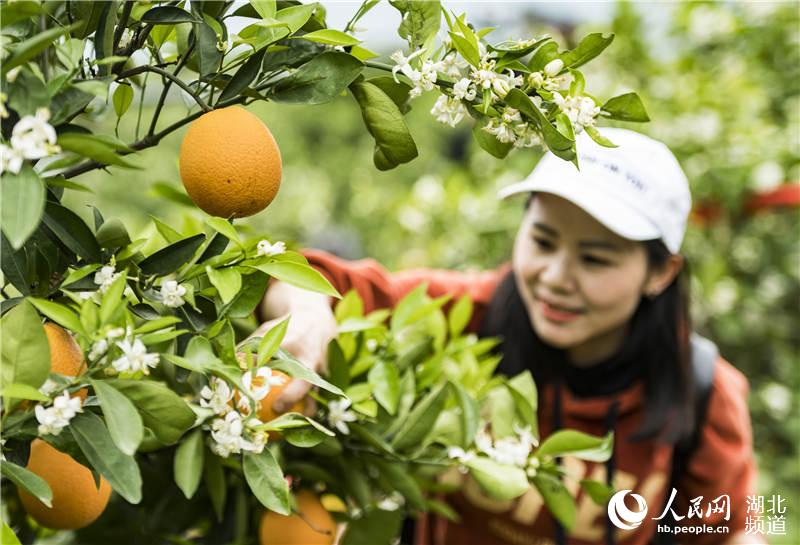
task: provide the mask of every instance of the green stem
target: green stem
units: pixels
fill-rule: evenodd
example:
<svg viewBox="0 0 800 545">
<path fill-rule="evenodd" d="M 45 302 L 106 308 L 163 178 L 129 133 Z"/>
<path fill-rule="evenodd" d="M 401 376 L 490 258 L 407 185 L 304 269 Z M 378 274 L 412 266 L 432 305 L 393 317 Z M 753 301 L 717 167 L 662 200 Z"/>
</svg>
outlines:
<svg viewBox="0 0 800 545">
<path fill-rule="evenodd" d="M 167 80 L 163 85 L 162 92 L 157 103 L 155 111 L 152 118 L 150 126 L 147 135 L 153 135 L 155 131 L 157 122 L 166 99 L 172 80 Z M 172 75 L 176 78 L 181 69 L 184 67 L 195 46 L 193 43 L 187 50 L 180 60 Z"/>
</svg>

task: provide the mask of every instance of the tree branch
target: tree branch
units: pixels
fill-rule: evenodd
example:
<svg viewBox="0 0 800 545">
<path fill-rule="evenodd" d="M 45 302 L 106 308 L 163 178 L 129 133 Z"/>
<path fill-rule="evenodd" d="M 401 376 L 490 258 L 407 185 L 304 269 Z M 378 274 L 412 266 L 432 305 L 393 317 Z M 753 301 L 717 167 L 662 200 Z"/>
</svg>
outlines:
<svg viewBox="0 0 800 545">
<path fill-rule="evenodd" d="M 164 138 L 173 132 L 204 114 L 207 111 L 198 111 L 172 124 L 156 134 L 151 135 L 147 135 L 140 140 L 128 146 L 132 151 L 127 151 L 117 152 L 121 156 L 125 156 L 135 152 L 155 146 Z M 108 165 L 92 160 L 90 160 L 67 169 L 62 174 L 67 180 L 84 173 L 107 166 Z M 247 97 L 240 96 L 226 101 L 217 105 L 218 109 L 237 104 L 243 104 Z"/>
<path fill-rule="evenodd" d="M 156 125 L 167 96 L 172 80 L 164 82 L 163 88 L 155 109 L 147 135 L 151 135 L 155 133 Z M 196 44 L 192 43 L 189 47 L 180 60 L 172 75 L 176 78 L 178 74 L 186 63 Z"/>
<path fill-rule="evenodd" d="M 149 65 L 143 65 L 123 72 L 118 75 L 116 79 L 124 79 L 145 72 L 153 72 L 158 74 L 174 83 L 190 95 L 205 112 L 211 111 L 213 109 L 207 105 L 204 100 L 192 90 L 187 84 L 164 69 Z"/>
</svg>

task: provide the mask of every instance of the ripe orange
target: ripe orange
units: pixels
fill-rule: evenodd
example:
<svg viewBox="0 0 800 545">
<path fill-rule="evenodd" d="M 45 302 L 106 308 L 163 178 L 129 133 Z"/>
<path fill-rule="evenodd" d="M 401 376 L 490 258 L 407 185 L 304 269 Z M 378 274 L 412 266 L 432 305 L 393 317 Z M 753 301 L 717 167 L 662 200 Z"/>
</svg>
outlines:
<svg viewBox="0 0 800 545">
<path fill-rule="evenodd" d="M 293 378 L 280 371 L 272 370 L 273 375 L 284 377 L 285 382 L 281 385 L 271 387 L 267 396 L 259 402 L 258 418 L 263 422 L 267 422 L 276 418 L 282 414 L 277 412 L 273 409 L 273 403 L 282 393 Z M 304 408 L 304 404 L 301 399 L 285 412 L 297 412 L 302 413 Z"/>
<path fill-rule="evenodd" d="M 297 503 L 298 513 L 286 516 L 270 511 L 266 512 L 262 517 L 259 530 L 260 545 L 332 545 L 336 537 L 336 522 L 317 497 L 311 491 L 303 490 L 295 495 Z"/>
<path fill-rule="evenodd" d="M 47 322 L 44 326 L 50 348 L 51 368 L 51 372 L 73 377 L 79 375 L 84 369 L 83 352 L 77 343 L 67 331 L 56 324 Z"/>
<path fill-rule="evenodd" d="M 260 119 L 240 106 L 234 106 L 209 112 L 201 116 L 190 125 L 180 149 L 180 174 L 185 188 L 189 196 L 196 205 L 211 215 L 227 218 L 238 218 L 250 216 L 266 208 L 278 194 L 282 173 L 280 150 L 270 131 Z"/>
<path fill-rule="evenodd" d="M 49 485 L 53 493 L 52 508 L 48 507 L 24 490 L 19 490 L 20 499 L 26 511 L 41 525 L 55 529 L 78 529 L 87 526 L 96 520 L 106 508 L 111 492 L 111 487 L 105 479 L 101 478 L 100 489 L 97 488 L 91 471 L 68 455 L 59 451 L 44 441 L 36 438 L 32 443 L 27 469 L 44 479 Z"/>
</svg>

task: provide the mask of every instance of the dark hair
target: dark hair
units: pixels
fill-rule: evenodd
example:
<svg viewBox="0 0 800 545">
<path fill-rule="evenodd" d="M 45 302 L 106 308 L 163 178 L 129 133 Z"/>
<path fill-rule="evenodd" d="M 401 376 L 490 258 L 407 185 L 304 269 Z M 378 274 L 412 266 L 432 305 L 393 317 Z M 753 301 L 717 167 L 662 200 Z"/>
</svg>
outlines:
<svg viewBox="0 0 800 545">
<path fill-rule="evenodd" d="M 642 376 L 645 387 L 645 415 L 641 427 L 630 439 L 637 440 L 656 437 L 674 444 L 691 434 L 694 423 L 693 385 L 689 338 L 691 330 L 688 301 L 688 266 L 684 266 L 682 270 L 664 291 L 652 299 L 643 296 L 630 321 L 629 332 L 618 354 L 621 358 L 636 358 L 642 362 Z M 548 345 L 539 338 L 531 325 L 529 315 L 517 288 L 513 272 L 509 271 L 496 290 L 481 326 L 481 336 L 498 336 L 502 340 L 496 351 L 504 356 L 496 371 L 511 376 L 530 369 L 539 389 L 556 378 L 567 361 L 565 351 Z M 660 240 L 643 241 L 646 250 L 648 266 L 652 269 L 662 268 L 671 254 Z"/>
</svg>

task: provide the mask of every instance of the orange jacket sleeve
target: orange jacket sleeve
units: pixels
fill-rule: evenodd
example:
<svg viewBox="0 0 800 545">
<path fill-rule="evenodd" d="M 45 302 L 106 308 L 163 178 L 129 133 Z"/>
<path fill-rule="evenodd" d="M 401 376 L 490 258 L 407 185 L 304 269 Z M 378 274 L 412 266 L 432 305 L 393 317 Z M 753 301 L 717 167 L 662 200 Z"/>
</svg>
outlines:
<svg viewBox="0 0 800 545">
<path fill-rule="evenodd" d="M 753 451 L 752 430 L 747 402 L 748 384 L 744 376 L 727 361 L 720 359 L 717 363 L 713 380 L 706 421 L 697 449 L 689 463 L 686 474 L 678 484 L 678 513 L 687 515 L 691 499 L 702 497 L 699 501 L 704 517 L 684 518 L 681 523 L 686 526 L 706 524 L 712 526 L 729 528 L 727 533 L 683 533 L 678 541 L 687 545 L 711 545 L 724 543 L 735 534 L 745 530 L 747 517 L 747 497 L 755 493 L 756 467 Z M 726 514 L 725 510 L 707 515 L 709 503 L 727 495 L 730 511 L 729 520 L 725 520 Z"/>
<path fill-rule="evenodd" d="M 432 298 L 450 294 L 455 300 L 465 295 L 470 297 L 474 306 L 473 317 L 469 327 L 470 332 L 476 330 L 490 302 L 495 289 L 504 276 L 510 269 L 510 265 L 505 264 L 494 270 L 486 271 L 470 271 L 466 272 L 434 269 L 416 269 L 390 273 L 374 259 L 365 259 L 354 261 L 349 261 L 320 250 L 307 249 L 302 252 L 312 266 L 321 272 L 342 295 L 354 288 L 364 302 L 365 312 L 381 308 L 391 308 L 408 293 L 423 282 L 428 284 L 427 292 Z"/>
</svg>

